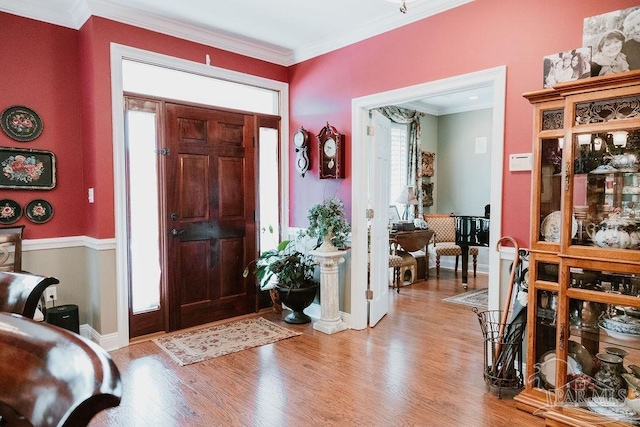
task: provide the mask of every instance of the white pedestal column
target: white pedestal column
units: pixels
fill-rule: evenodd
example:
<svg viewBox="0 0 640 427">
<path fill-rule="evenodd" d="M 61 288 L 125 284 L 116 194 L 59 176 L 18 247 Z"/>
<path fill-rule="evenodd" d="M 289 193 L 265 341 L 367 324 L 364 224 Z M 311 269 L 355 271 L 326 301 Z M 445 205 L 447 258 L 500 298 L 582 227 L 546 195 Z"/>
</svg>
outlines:
<svg viewBox="0 0 640 427">
<path fill-rule="evenodd" d="M 347 325 L 342 320 L 339 314 L 339 282 L 338 275 L 339 265 L 345 261 L 343 256 L 347 251 L 336 250 L 327 252 L 315 250 L 309 253 L 314 257 L 314 262 L 320 265 L 320 294 L 321 316 L 319 320 L 314 323 L 313 328 L 327 334 L 332 334 L 347 329 Z"/>
</svg>

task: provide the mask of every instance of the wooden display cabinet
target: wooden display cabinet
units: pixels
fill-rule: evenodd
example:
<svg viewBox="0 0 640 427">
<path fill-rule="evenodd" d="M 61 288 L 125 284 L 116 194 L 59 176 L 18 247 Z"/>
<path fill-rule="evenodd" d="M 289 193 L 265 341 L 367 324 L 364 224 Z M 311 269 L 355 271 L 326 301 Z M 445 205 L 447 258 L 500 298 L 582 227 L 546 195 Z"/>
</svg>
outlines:
<svg viewBox="0 0 640 427">
<path fill-rule="evenodd" d="M 630 365 L 640 365 L 640 333 L 621 333 L 606 327 L 623 315 L 635 322 L 633 315 L 640 315 L 640 175 L 638 169 L 640 158 L 640 70 L 558 84 L 552 88 L 524 94 L 534 107 L 534 121 L 530 252 L 529 261 L 525 389 L 515 398 L 519 408 L 545 418 L 548 426 L 583 426 L 604 423 L 608 425 L 626 425 L 635 418 L 619 418 L 601 408 L 604 401 L 638 410 L 636 419 L 640 422 L 640 401 L 626 401 L 627 383 L 608 388 L 602 353 L 622 355 L 622 365 L 628 372 Z"/>
</svg>

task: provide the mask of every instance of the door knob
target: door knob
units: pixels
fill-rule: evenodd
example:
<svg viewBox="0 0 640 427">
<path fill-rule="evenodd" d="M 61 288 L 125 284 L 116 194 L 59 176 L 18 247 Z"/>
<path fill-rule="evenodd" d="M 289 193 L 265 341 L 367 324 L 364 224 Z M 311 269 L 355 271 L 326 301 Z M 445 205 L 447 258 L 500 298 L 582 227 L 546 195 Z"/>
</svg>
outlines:
<svg viewBox="0 0 640 427">
<path fill-rule="evenodd" d="M 179 236 L 177 235 L 181 234 L 185 232 L 185 230 L 178 230 L 174 228 L 171 231 L 172 236 Z"/>
</svg>

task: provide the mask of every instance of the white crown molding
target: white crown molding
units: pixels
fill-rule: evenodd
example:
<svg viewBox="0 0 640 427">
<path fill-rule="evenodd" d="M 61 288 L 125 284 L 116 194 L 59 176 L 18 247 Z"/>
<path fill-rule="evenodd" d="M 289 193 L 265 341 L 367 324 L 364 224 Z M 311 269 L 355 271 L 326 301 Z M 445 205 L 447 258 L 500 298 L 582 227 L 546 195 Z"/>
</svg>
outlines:
<svg viewBox="0 0 640 427">
<path fill-rule="evenodd" d="M 44 2 L 40 0 L 19 0 L 21 1 L 4 2 L 0 6 L 0 11 L 44 22 L 78 30 L 90 15 L 85 13 L 89 11 L 88 10 L 85 0 L 76 0 L 70 9 L 60 7 L 52 2 Z M 84 20 L 80 22 L 83 9 L 86 16 Z"/>
<path fill-rule="evenodd" d="M 403 102 L 402 107 L 425 113 L 434 116 L 438 116 L 442 114 L 440 109 L 436 107 L 422 103 L 418 102 L 409 102 L 404 104 Z"/>
<path fill-rule="evenodd" d="M 61 8 L 53 3 L 40 0 L 22 0 L 0 5 L 0 11 L 78 30 L 92 15 L 138 27 L 194 42 L 283 66 L 289 66 L 414 22 L 457 7 L 474 0 L 437 0 L 421 3 L 411 3 L 406 15 L 395 11 L 372 22 L 366 23 L 350 32 L 341 32 L 335 36 L 299 49 L 293 50 L 219 31 L 205 29 L 190 25 L 143 10 L 134 8 L 108 0 L 75 0 L 70 8 Z"/>
<path fill-rule="evenodd" d="M 88 0 L 89 7 L 93 15 L 142 28 L 194 42 L 281 65 L 290 65 L 293 57 L 291 50 L 275 46 L 270 46 L 264 43 L 250 41 L 218 31 L 207 30 L 186 24 L 176 20 L 170 19 L 145 11 L 117 4 L 113 2 L 101 0 Z M 211 63 L 215 66 L 215 57 Z"/>
<path fill-rule="evenodd" d="M 294 63 L 298 63 L 326 53 L 358 42 L 409 24 L 446 11 L 474 1 L 475 0 L 437 0 L 416 4 L 408 2 L 408 10 L 405 15 L 396 11 L 392 14 L 382 16 L 378 19 L 356 28 L 352 31 L 344 33 L 336 37 L 326 39 L 319 43 L 308 46 L 302 49 L 295 49 L 293 57 Z"/>
<path fill-rule="evenodd" d="M 461 106 L 449 108 L 443 108 L 439 109 L 440 111 L 440 115 L 455 114 L 460 113 L 480 110 L 493 108 L 493 101 L 488 102 L 480 103 L 472 105 Z"/>
</svg>

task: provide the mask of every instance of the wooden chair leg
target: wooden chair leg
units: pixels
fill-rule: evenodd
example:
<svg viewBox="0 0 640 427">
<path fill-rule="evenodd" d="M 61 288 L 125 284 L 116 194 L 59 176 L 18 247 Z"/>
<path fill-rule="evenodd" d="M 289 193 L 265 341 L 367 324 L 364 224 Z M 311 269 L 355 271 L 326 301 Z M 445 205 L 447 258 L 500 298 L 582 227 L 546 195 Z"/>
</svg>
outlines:
<svg viewBox="0 0 640 427">
<path fill-rule="evenodd" d="M 436 255 L 436 277 L 439 278 L 440 266 L 440 255 Z"/>
<path fill-rule="evenodd" d="M 459 256 L 456 256 L 455 263 L 455 268 L 454 270 L 456 276 L 457 274 L 459 263 Z"/>
<path fill-rule="evenodd" d="M 401 278 L 401 274 L 400 273 L 401 269 L 402 268 L 398 267 L 394 269 L 395 278 L 394 279 L 396 289 L 398 293 L 399 293 L 401 282 L 400 283 Z"/>
<path fill-rule="evenodd" d="M 477 255 L 474 255 L 473 258 L 473 276 L 476 277 L 477 269 Z"/>
</svg>

